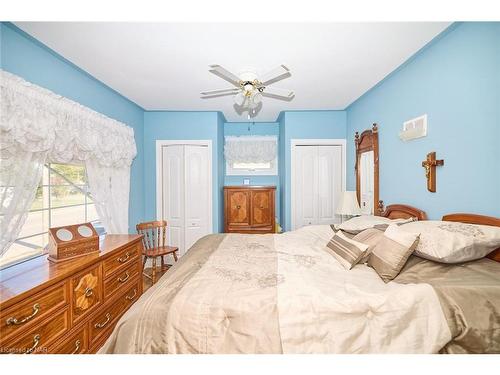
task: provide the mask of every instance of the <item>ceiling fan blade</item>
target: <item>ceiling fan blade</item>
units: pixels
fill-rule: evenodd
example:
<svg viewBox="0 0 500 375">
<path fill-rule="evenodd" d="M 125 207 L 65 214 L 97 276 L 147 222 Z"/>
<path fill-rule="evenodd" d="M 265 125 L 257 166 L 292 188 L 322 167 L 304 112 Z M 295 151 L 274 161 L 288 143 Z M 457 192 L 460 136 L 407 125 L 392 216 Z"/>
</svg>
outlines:
<svg viewBox="0 0 500 375">
<path fill-rule="evenodd" d="M 285 99 L 289 99 L 293 98 L 294 94 L 294 92 L 290 90 L 277 88 L 271 87 L 265 87 L 264 91 L 261 93 L 264 95 L 270 96 L 283 98 Z"/>
<path fill-rule="evenodd" d="M 259 78 L 259 81 L 264 85 L 289 77 L 291 75 L 288 68 L 284 65 L 281 65 L 277 67 L 266 73 Z"/>
<path fill-rule="evenodd" d="M 239 83 L 240 79 L 234 74 L 230 72 L 221 66 L 219 65 L 210 65 L 210 72 L 214 73 L 222 78 L 227 80 L 232 83 L 239 86 Z"/>
<path fill-rule="evenodd" d="M 208 95 L 201 95 L 200 98 L 203 99 L 207 99 L 220 97 L 225 96 L 232 96 L 236 95 L 236 92 L 225 92 L 221 93 L 216 93 Z"/>
<path fill-rule="evenodd" d="M 235 93 L 239 91 L 241 89 L 237 88 L 229 88 L 227 89 L 219 89 L 202 92 L 201 91 L 201 95 L 212 95 L 224 93 Z"/>
</svg>

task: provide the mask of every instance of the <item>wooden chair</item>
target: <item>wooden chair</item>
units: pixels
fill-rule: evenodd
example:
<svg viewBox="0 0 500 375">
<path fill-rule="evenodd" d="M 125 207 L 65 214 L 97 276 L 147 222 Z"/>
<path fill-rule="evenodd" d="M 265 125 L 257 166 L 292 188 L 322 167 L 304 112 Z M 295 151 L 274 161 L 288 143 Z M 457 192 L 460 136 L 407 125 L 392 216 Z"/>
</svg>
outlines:
<svg viewBox="0 0 500 375">
<path fill-rule="evenodd" d="M 162 271 L 167 269 L 165 265 L 164 258 L 165 255 L 172 254 L 175 262 L 179 259 L 177 253 L 179 248 L 166 245 L 166 237 L 167 221 L 151 221 L 137 224 L 136 229 L 138 233 L 143 235 L 143 254 L 144 258 L 143 263 L 143 269 L 144 269 L 147 259 L 152 258 L 152 274 L 151 276 L 144 274 L 147 277 L 151 279 L 153 284 L 156 282 L 156 265 L 157 257 L 161 257 L 161 267 Z"/>
</svg>

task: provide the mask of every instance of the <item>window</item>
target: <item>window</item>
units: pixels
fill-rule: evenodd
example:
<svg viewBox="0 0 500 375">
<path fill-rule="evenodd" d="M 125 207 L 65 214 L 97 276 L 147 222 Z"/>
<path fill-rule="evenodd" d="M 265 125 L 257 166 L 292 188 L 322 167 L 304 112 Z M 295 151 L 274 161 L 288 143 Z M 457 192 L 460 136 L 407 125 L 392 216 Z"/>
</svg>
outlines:
<svg viewBox="0 0 500 375">
<path fill-rule="evenodd" d="M 225 136 L 225 143 L 226 175 L 278 175 L 277 147 L 277 136 Z"/>
<path fill-rule="evenodd" d="M 260 163 L 230 162 L 226 160 L 226 175 L 277 175 L 277 159 L 270 162 Z"/>
<path fill-rule="evenodd" d="M 0 259 L 0 268 L 43 254 L 48 241 L 48 228 L 87 222 L 92 222 L 100 235 L 104 232 L 98 217 L 92 197 L 89 191 L 84 165 L 54 164 L 44 164 L 42 178 L 38 187 L 35 198 L 25 223 L 17 239 Z"/>
</svg>

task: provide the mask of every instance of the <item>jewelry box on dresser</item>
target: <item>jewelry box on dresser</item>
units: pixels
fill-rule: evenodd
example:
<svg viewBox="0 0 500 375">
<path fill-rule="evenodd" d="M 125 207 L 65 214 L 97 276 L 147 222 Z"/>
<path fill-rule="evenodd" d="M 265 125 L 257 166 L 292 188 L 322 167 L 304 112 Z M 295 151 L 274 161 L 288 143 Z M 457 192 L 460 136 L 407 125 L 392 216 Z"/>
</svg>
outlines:
<svg viewBox="0 0 500 375">
<path fill-rule="evenodd" d="M 45 255 L 2 270 L 0 278 L 0 353 L 95 353 L 104 343 L 111 333 L 118 320 L 125 312 L 142 294 L 142 235 L 106 235 L 100 245 L 99 253 L 60 263 L 49 262 Z"/>
</svg>

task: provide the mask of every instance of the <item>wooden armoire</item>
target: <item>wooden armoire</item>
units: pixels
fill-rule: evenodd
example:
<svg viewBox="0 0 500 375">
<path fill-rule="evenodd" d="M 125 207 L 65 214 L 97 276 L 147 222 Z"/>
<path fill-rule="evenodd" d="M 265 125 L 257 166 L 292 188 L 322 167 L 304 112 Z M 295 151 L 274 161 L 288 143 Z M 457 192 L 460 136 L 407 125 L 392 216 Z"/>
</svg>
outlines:
<svg viewBox="0 0 500 375">
<path fill-rule="evenodd" d="M 229 233 L 275 233 L 275 186 L 224 186 L 224 232 Z"/>
</svg>

